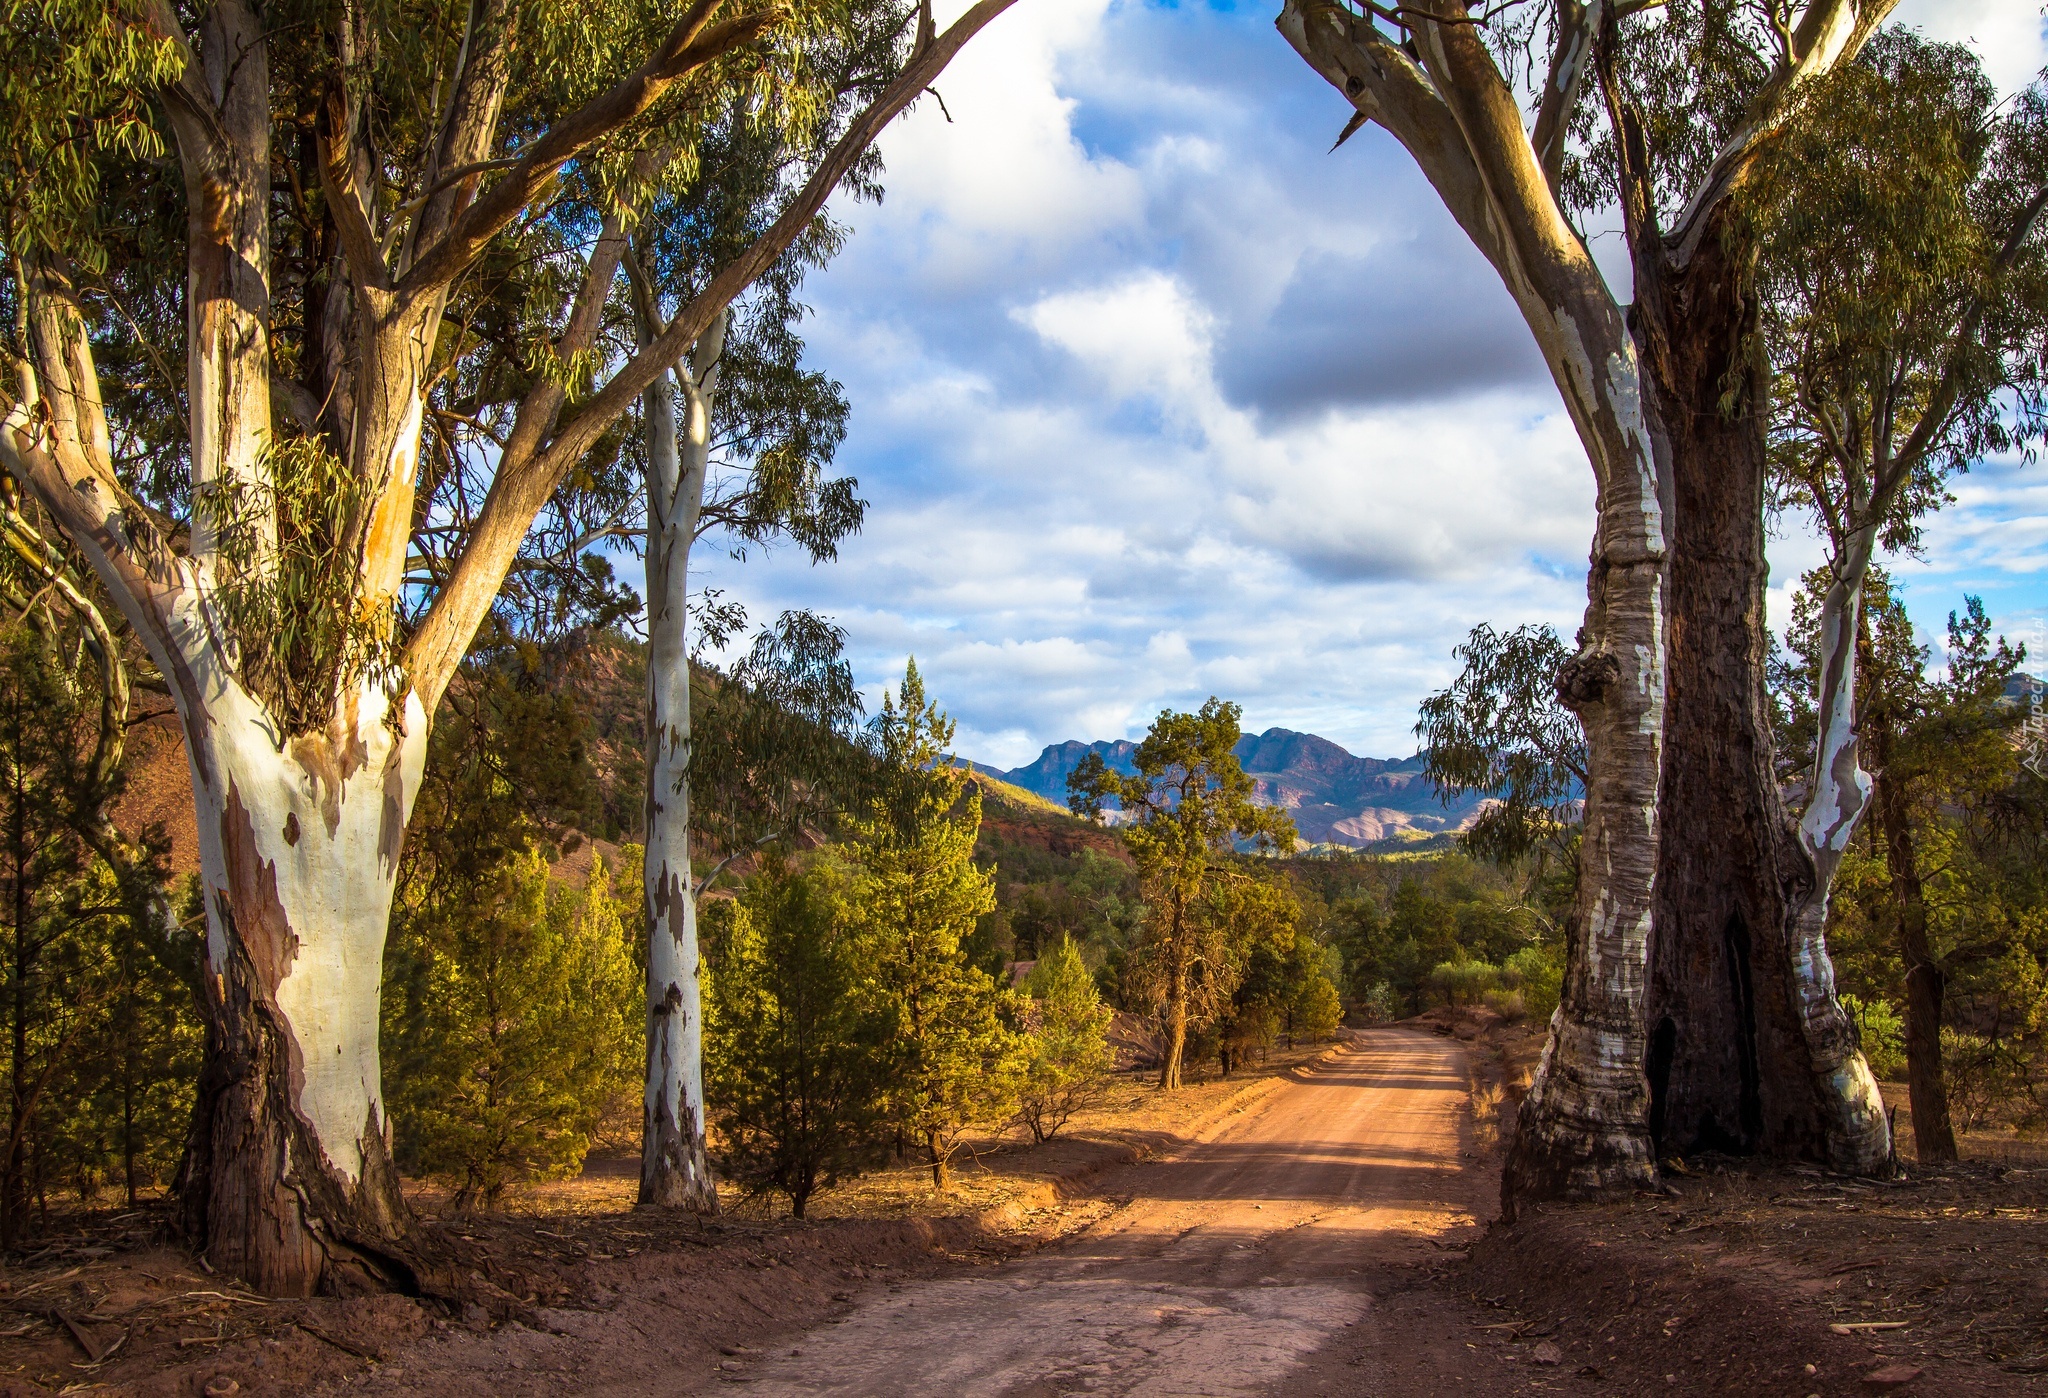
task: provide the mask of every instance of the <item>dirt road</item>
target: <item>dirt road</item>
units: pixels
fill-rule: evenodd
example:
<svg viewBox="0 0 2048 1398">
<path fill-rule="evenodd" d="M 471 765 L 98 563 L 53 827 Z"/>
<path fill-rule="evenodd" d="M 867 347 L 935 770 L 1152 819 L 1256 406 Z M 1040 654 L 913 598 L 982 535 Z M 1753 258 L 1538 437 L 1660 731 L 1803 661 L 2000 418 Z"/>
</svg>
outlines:
<svg viewBox="0 0 2048 1398">
<path fill-rule="evenodd" d="M 754 1395 L 984 1395 L 1023 1398 L 1084 1391 L 1123 1395 L 1199 1395 L 1391 1391 L 1415 1355 L 1387 1334 L 1374 1294 L 1405 1265 L 1437 1252 L 1431 1239 L 1473 1221 L 1474 1181 L 1460 1167 L 1469 1132 L 1463 1052 L 1454 1040 L 1400 1030 L 1375 1030 L 1323 1064 L 1266 1093 L 1254 1106 L 1172 1158 L 1131 1167 L 1104 1181 L 1104 1192 L 1128 1201 L 1078 1238 L 1054 1250 L 973 1276 L 911 1282 L 865 1298 L 851 1316 L 779 1344 L 771 1356 L 728 1375 Z M 1426 1365 L 1435 1379 L 1452 1380 L 1439 1352 Z"/>
</svg>

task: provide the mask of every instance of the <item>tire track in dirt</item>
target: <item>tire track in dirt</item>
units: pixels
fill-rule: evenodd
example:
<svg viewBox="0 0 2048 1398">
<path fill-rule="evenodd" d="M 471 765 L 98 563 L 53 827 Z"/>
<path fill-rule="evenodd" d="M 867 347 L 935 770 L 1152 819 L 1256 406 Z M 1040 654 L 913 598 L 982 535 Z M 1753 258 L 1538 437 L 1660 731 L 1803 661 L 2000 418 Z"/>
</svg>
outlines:
<svg viewBox="0 0 2048 1398">
<path fill-rule="evenodd" d="M 774 1355 L 723 1376 L 762 1398 L 806 1398 L 810 1395 L 984 1395 L 1023 1398 L 1078 1392 L 1126 1395 L 1207 1395 L 1330 1391 L 1329 1352 L 1369 1341 L 1344 1374 L 1355 1387 L 1375 1387 L 1373 1290 L 1386 1272 L 1435 1254 L 1434 1237 L 1474 1222 L 1473 1180 L 1462 1167 L 1470 1130 L 1463 1046 L 1432 1034 L 1373 1030 L 1174 1155 L 1102 1176 L 1099 1193 L 1125 1201 L 1116 1211 L 1061 1247 L 975 1275 L 914 1282 L 864 1296 L 853 1315 L 778 1344 Z"/>
</svg>

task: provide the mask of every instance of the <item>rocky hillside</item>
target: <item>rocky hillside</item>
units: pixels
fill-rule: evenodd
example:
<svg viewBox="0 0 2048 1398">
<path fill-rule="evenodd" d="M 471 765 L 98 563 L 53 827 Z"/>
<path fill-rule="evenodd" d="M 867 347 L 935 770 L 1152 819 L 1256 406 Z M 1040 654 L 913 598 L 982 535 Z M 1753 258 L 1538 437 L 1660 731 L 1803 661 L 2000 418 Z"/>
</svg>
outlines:
<svg viewBox="0 0 2048 1398">
<path fill-rule="evenodd" d="M 1289 810 L 1306 842 L 1360 848 L 1389 838 L 1461 829 L 1475 817 L 1482 803 L 1475 796 L 1443 804 L 1423 776 L 1421 755 L 1396 760 L 1359 757 L 1325 738 L 1277 727 L 1241 738 L 1235 750 L 1246 771 L 1256 779 L 1258 801 Z M 978 771 L 1064 805 L 1067 777 L 1088 754 L 1098 752 L 1113 769 L 1131 773 L 1136 744 L 1127 740 L 1084 742 L 1074 740 L 1047 746 L 1034 762 L 1006 771 L 974 763 Z"/>
</svg>

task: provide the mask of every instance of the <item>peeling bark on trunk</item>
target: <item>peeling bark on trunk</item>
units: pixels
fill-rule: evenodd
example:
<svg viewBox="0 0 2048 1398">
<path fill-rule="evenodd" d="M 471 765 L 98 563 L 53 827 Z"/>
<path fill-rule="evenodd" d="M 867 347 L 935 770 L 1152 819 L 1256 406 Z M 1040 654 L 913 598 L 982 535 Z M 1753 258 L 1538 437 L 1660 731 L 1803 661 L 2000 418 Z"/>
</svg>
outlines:
<svg viewBox="0 0 2048 1398">
<path fill-rule="evenodd" d="M 1558 696 L 1578 714 L 1587 734 L 1589 766 L 1577 893 L 1566 926 L 1566 973 L 1548 1041 L 1519 1116 L 1502 1183 L 1504 1210 L 1510 1218 L 1518 1199 L 1586 1196 L 1650 1185 L 1655 1176 L 1648 1132 L 1641 1001 L 1645 946 L 1651 931 L 1651 890 L 1659 837 L 1657 762 L 1662 731 L 1663 665 L 1660 564 L 1654 557 L 1622 564 L 1596 553 L 1580 650 L 1558 676 Z"/>
<path fill-rule="evenodd" d="M 700 961 L 689 837 L 691 728 L 687 614 L 688 558 L 697 527 L 708 467 L 711 411 L 717 389 L 725 320 L 722 315 L 675 374 L 686 400 L 686 419 L 679 433 L 666 380 L 644 396 L 649 450 L 647 481 L 649 632 L 645 879 L 648 929 L 647 1048 L 640 1203 L 717 1212 L 717 1197 L 707 1155 L 703 1093 Z"/>
<path fill-rule="evenodd" d="M 271 1294 L 299 1295 L 361 1283 L 389 1285 L 410 1269 L 396 1255 L 407 1217 L 392 1164 L 380 1086 L 378 1001 L 382 954 L 404 826 L 424 763 L 426 717 L 415 697 L 393 716 L 381 688 L 367 685 L 350 707 L 356 722 L 275 747 L 266 714 L 223 670 L 187 669 L 187 681 L 207 698 L 203 708 L 178 695 L 191 755 L 208 931 L 204 986 L 208 1047 L 180 1189 L 182 1221 L 213 1265 Z"/>
<path fill-rule="evenodd" d="M 503 1303 L 508 1300 L 439 1240 L 405 1233 L 380 1094 L 377 1057 L 380 957 L 405 823 L 418 787 L 430 717 L 465 655 L 536 515 L 594 441 L 797 239 L 881 130 L 1009 0 L 981 0 L 914 58 L 849 125 L 778 218 L 663 331 L 562 425 L 564 386 L 544 375 L 520 402 L 488 496 L 452 569 L 390 671 L 340 683 L 325 713 L 280 718 L 251 693 L 221 586 L 229 565 L 259 587 L 274 573 L 276 521 L 266 489 L 271 462 L 270 172 L 273 108 L 264 14 L 247 0 L 198 6 L 192 32 L 165 0 L 147 0 L 142 27 L 176 51 L 155 92 L 174 135 L 188 195 L 187 400 L 194 499 L 219 487 L 254 516 L 253 542 L 228 561 L 202 509 L 181 556 L 120 482 L 85 324 L 56 257 L 20 248 L 30 355 L 0 399 L 0 466 L 35 493 L 91 565 L 167 680 L 183 724 L 194 784 L 209 935 L 204 978 L 209 1050 L 181 1183 L 181 1212 L 214 1263 L 269 1291 L 298 1295 L 360 1279 Z M 365 505 L 338 523 L 336 553 L 359 569 L 353 606 L 371 635 L 390 621 L 408 550 L 424 403 L 448 290 L 497 236 L 554 188 L 561 167 L 643 116 L 673 85 L 760 38 L 775 20 L 771 9 L 713 22 L 716 5 L 691 5 L 643 63 L 541 133 L 528 132 L 495 180 L 435 181 L 434 173 L 504 146 L 497 118 L 515 26 L 500 0 L 480 0 L 424 181 L 429 203 L 392 208 L 375 193 L 357 85 L 330 69 L 311 129 L 329 234 L 342 252 L 308 322 L 307 372 L 324 392 L 284 385 L 295 416 L 314 418 L 365 492 Z M 595 344 L 632 209 L 608 215 L 553 355 L 568 362 Z M 371 38 L 360 14 L 333 15 L 332 54 L 345 69 Z M 686 918 L 670 929 L 693 1029 L 695 1010 L 693 931 Z M 671 1114 L 702 1152 L 701 1105 L 693 1090 L 688 1112 Z M 695 1074 L 695 1046 L 680 1043 L 673 1060 Z M 687 849 L 669 864 L 688 887 Z"/>
<path fill-rule="evenodd" d="M 1715 214 L 1683 267 L 1663 253 L 1638 258 L 1638 328 L 1654 349 L 1646 357 L 1653 412 L 1669 448 L 1672 502 L 1668 572 L 1668 673 L 1661 809 L 1663 825 L 1647 996 L 1652 1131 L 1663 1153 L 1711 1149 L 1817 1160 L 1850 1172 L 1876 1169 L 1889 1155 L 1881 1104 L 1837 999 L 1823 936 L 1827 882 L 1840 855 L 1804 841 L 1784 808 L 1775 777 L 1765 675 L 1764 432 L 1757 408 L 1767 388 L 1752 353 L 1757 308 L 1747 269 Z M 1839 728 L 1827 729 L 1822 750 L 1855 765 Z M 1853 782 L 1829 789 L 1833 809 L 1861 798 Z"/>
<path fill-rule="evenodd" d="M 1744 1120 L 1748 1032 L 1704 1043 L 1692 1029 L 1759 1022 L 1775 1086 L 1761 1106 L 1778 1135 L 1825 1141 L 1832 1161 L 1868 1157 L 1867 1072 L 1849 1045 L 1817 927 L 1792 924 L 1788 897 L 1817 883 L 1772 787 L 1758 654 L 1743 621 L 1760 618 L 1761 435 L 1736 442 L 1732 482 L 1721 471 L 1723 372 L 1749 363 L 1742 335 L 1754 313 L 1718 239 L 1727 199 L 1765 127 L 1797 84 L 1852 56 L 1890 5 L 1815 0 L 1752 99 L 1751 111 L 1707 171 L 1669 244 L 1656 231 L 1640 133 L 1618 114 L 1610 67 L 1600 74 L 1621 138 L 1624 218 L 1637 259 L 1637 300 L 1666 300 L 1627 322 L 1558 203 L 1554 187 L 1586 62 L 1611 14 L 1604 6 L 1564 5 L 1532 137 L 1511 91 L 1460 0 L 1399 12 L 1405 43 L 1332 0 L 1286 0 L 1277 25 L 1305 60 L 1369 119 L 1399 139 L 1518 303 L 1584 445 L 1600 491 L 1585 625 L 1557 688 L 1585 725 L 1590 760 L 1579 885 L 1567 928 L 1568 962 L 1561 1001 L 1503 1173 L 1503 1200 L 1626 1189 L 1653 1181 L 1651 1100 L 1668 1113 L 1676 1073 L 1681 1117 L 1708 1099 Z M 1685 661 L 1683 733 L 1688 752 L 1672 757 L 1666 642 Z M 1679 516 L 1690 553 L 1669 575 L 1686 590 L 1682 612 L 1665 594 L 1667 508 Z M 1675 1012 L 1646 1033 L 1646 977 L 1653 958 L 1665 971 L 1662 998 Z M 1712 809 L 1714 782 L 1728 781 L 1729 810 Z M 1667 913 L 1686 919 L 1679 933 L 1652 932 Z M 1678 885 L 1654 896 L 1651 885 L 1675 869 Z M 1725 750 L 1711 723 L 1732 722 Z"/>
</svg>

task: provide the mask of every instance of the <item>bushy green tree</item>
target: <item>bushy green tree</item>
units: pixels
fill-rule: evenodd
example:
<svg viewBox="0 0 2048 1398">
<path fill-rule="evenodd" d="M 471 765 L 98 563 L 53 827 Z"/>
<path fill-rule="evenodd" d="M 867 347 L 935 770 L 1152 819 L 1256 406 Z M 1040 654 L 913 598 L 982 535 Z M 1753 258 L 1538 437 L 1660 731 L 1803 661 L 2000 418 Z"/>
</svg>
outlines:
<svg viewBox="0 0 2048 1398">
<path fill-rule="evenodd" d="M 852 915 L 850 872 L 826 858 L 797 865 L 771 852 L 737 898 L 710 905 L 706 911 L 716 958 L 708 974 L 707 1091 L 721 1145 L 717 1157 L 725 1176 L 753 1194 L 781 1192 L 801 1219 L 814 1193 L 857 1170 L 874 1156 L 885 1108 L 893 1016 L 871 980 L 875 949 Z"/>
<path fill-rule="evenodd" d="M 406 910 L 401 949 L 412 975 L 394 981 L 392 1100 L 399 1158 L 408 1168 L 452 1180 L 458 1207 L 493 1207 L 510 1184 L 574 1174 L 601 1119 L 639 1077 L 639 978 L 625 926 L 637 922 L 637 900 L 614 895 L 610 870 L 601 858 L 582 893 L 550 881 L 546 859 L 531 847 L 485 871 L 455 899 Z"/>
<path fill-rule="evenodd" d="M 1538 1023 L 1547 1023 L 1556 1009 L 1561 991 L 1564 964 L 1563 947 L 1557 944 L 1528 946 L 1510 956 L 1503 967 L 1504 977 L 1520 997 L 1524 1013 Z"/>
<path fill-rule="evenodd" d="M 1861 759 L 1872 770 L 1871 820 L 1845 852 L 1829 922 L 1829 939 L 1843 963 L 1844 980 L 1869 1008 L 1882 1001 L 1899 1015 L 1917 1159 L 1926 1162 L 1956 1159 L 1946 1046 L 1963 1043 L 1979 1065 L 2004 1055 L 2016 1062 L 2031 1055 L 2027 977 L 2017 971 L 2048 952 L 2032 935 L 2043 901 L 2036 830 L 2048 809 L 2042 785 L 2020 762 L 2011 737 L 2021 712 L 2003 701 L 2006 683 L 2026 657 L 2024 650 L 1995 637 L 1981 603 L 1973 597 L 1949 617 L 1945 667 L 1930 673 L 1929 655 L 1883 569 L 1871 567 L 1862 593 L 1856 703 Z M 1825 598 L 1835 581 L 1821 569 L 1794 601 L 1789 692 L 1783 702 L 1795 732 L 1810 731 Z M 1997 1047 L 1988 1056 L 1971 1048 L 1971 1035 Z M 1957 1001 L 1968 1021 L 1952 1022 Z"/>
<path fill-rule="evenodd" d="M 1053 1139 L 1077 1111 L 1096 1099 L 1115 1056 L 1106 1036 L 1114 1012 L 1101 1003 L 1097 987 L 1072 939 L 1064 936 L 1036 961 L 1022 988 L 1029 1001 L 1024 1013 L 1025 1039 L 1019 1114 L 1038 1144 Z"/>
<path fill-rule="evenodd" d="M 968 963 L 961 949 L 980 917 L 995 906 L 992 875 L 974 866 L 973 855 L 980 822 L 980 795 L 946 759 L 954 725 L 927 696 L 912 659 L 898 695 L 887 699 L 875 724 L 881 791 L 851 825 L 850 852 L 862 869 L 854 897 L 857 917 L 874 950 L 874 980 L 894 1017 L 891 1110 L 899 1127 L 925 1147 L 936 1189 L 950 1187 L 950 1164 L 969 1128 L 995 1124 L 1011 1115 L 1016 1104 L 1017 1034 L 1004 1022 L 1011 996 L 987 972 Z"/>
<path fill-rule="evenodd" d="M 1464 668 L 1451 686 L 1424 699 L 1415 731 L 1422 744 L 1425 776 L 1445 798 L 1478 793 L 1491 799 L 1459 841 L 1477 856 L 1508 865 L 1528 857 L 1571 862 L 1586 784 L 1586 740 L 1578 717 L 1557 699 L 1557 678 L 1570 653 L 1548 625 L 1523 625 L 1502 633 L 1482 622 L 1452 653 Z"/>
<path fill-rule="evenodd" d="M 1290 1037 L 1312 1041 L 1326 1039 L 1334 1035 L 1342 1020 L 1343 1008 L 1336 986 L 1327 975 L 1320 970 L 1307 979 L 1289 1007 L 1288 1026 Z"/>
<path fill-rule="evenodd" d="M 1162 711 L 1132 757 L 1136 771 L 1128 776 L 1108 768 L 1098 753 L 1090 753 L 1069 777 L 1070 806 L 1076 814 L 1098 819 L 1107 804 L 1116 803 L 1130 821 L 1119 832 L 1137 867 L 1149 912 L 1141 931 L 1141 977 L 1159 1011 L 1164 1042 L 1159 1086 L 1169 1090 L 1180 1087 L 1189 1032 L 1215 1020 L 1235 992 L 1248 942 L 1239 922 L 1271 911 L 1246 874 L 1234 864 L 1237 840 L 1290 854 L 1298 837 L 1285 813 L 1253 804 L 1254 785 L 1233 751 L 1241 735 L 1239 706 L 1211 697 L 1196 714 Z"/>
<path fill-rule="evenodd" d="M 0 1002 L 6 1021 L 8 1109 L 0 1142 L 0 1246 L 16 1246 L 25 1231 L 32 1202 L 46 1201 L 49 1188 L 70 1185 L 89 1198 L 109 1179 L 121 1178 L 132 1201 L 140 1185 L 166 1178 L 182 1145 L 201 1039 L 188 983 L 179 975 L 178 954 L 193 950 L 189 936 L 169 944 L 149 902 L 130 885 L 154 881 L 150 867 L 124 868 L 125 881 L 99 854 L 110 830 L 105 811 L 120 789 L 119 756 L 126 687 L 107 684 L 109 656 L 87 662 L 95 647 L 47 603 L 20 594 L 9 577 L 0 579 L 0 594 L 14 614 L 0 630 L 0 916 L 6 926 Z M 89 704 L 119 688 L 121 703 Z"/>
</svg>

